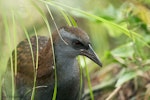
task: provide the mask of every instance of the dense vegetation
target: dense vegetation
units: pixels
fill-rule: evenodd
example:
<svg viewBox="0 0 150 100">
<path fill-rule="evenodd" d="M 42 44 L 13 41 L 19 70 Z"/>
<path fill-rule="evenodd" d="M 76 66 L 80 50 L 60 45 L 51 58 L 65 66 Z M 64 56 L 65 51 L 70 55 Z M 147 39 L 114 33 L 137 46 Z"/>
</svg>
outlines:
<svg viewBox="0 0 150 100">
<path fill-rule="evenodd" d="M 150 46 L 150 0 L 115 0 L 115 2 L 111 0 L 77 0 L 73 1 L 61 0 L 50 1 L 46 0 L 19 0 L 21 1 L 13 0 L 0 0 L 0 87 L 2 86 L 3 78 L 5 70 L 7 66 L 7 62 L 10 56 L 13 49 L 15 49 L 16 45 L 25 38 L 36 34 L 49 36 L 51 31 L 53 31 L 58 27 L 66 25 L 73 26 L 77 26 L 83 29 L 90 35 L 94 48 L 99 56 L 103 63 L 103 67 L 100 68 L 88 59 L 85 59 L 86 65 L 83 58 L 79 59 L 83 68 L 84 75 L 88 77 L 90 75 L 91 83 L 88 79 L 85 86 L 87 89 L 85 92 L 85 98 L 90 98 L 97 100 L 111 99 L 118 100 L 146 100 L 150 99 Z M 90 97 L 87 96 L 88 92 L 88 87 L 92 86 L 93 93 L 90 92 Z M 93 94 L 95 97 L 93 98 Z"/>
</svg>

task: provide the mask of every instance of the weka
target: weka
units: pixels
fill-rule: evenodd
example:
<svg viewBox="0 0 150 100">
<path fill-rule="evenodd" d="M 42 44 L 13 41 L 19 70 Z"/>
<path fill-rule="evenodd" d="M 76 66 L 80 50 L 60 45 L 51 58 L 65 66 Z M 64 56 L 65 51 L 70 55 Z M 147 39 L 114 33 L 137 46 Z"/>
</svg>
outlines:
<svg viewBox="0 0 150 100">
<path fill-rule="evenodd" d="M 37 100 L 51 100 L 53 96 L 54 87 L 55 83 L 55 69 L 53 57 L 52 47 L 50 39 L 46 37 L 42 36 L 38 36 L 38 42 L 35 36 L 34 36 L 30 38 L 31 43 L 33 52 L 33 57 L 32 57 L 31 48 L 27 39 L 19 43 L 17 47 L 17 73 L 14 77 L 15 83 L 15 88 L 16 92 L 14 98 L 20 100 L 30 100 L 32 93 L 35 75 L 36 75 L 36 85 L 34 99 Z M 88 35 L 82 30 L 80 28 L 74 27 L 65 26 L 60 28 L 52 34 L 54 50 L 56 64 L 57 78 L 57 100 L 77 100 L 81 99 L 81 94 L 80 94 L 83 89 L 83 87 L 81 91 L 80 86 L 80 72 L 78 64 L 76 58 L 78 55 L 82 55 L 88 57 L 100 66 L 102 66 L 102 65 L 99 59 L 93 50 L 90 44 L 90 41 Z M 5 91 L 4 93 L 6 100 L 7 98 L 11 99 L 12 95 L 11 86 L 10 87 L 7 85 L 11 85 L 10 79 L 11 75 L 10 65 L 10 61 L 8 65 L 7 73 L 6 73 L 9 78 L 9 82 L 7 77 L 5 81 L 4 87 Z M 13 57 L 13 64 L 15 61 L 14 57 L 15 57 L 14 51 L 12 55 Z M 36 69 L 36 67 L 38 67 L 37 69 L 37 74 L 35 74 Z M 38 56 L 38 62 L 37 61 L 36 59 Z M 38 65 L 38 66 L 35 65 L 38 63 Z M 38 50 L 38 54 L 37 56 L 37 52 Z M 34 62 L 33 59 L 31 58 L 34 58 Z M 59 30 L 59 35 L 58 33 Z"/>
</svg>

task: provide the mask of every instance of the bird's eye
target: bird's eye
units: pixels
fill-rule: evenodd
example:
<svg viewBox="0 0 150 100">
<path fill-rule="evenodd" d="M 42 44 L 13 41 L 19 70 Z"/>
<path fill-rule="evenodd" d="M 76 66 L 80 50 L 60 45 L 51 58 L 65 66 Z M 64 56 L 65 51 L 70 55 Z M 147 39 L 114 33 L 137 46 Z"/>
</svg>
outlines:
<svg viewBox="0 0 150 100">
<path fill-rule="evenodd" d="M 72 43 L 74 48 L 79 49 L 84 48 L 84 44 L 82 43 L 78 40 L 74 40 Z"/>
<path fill-rule="evenodd" d="M 74 43 L 74 45 L 82 45 L 82 43 L 80 41 L 76 40 L 72 43 Z"/>
</svg>

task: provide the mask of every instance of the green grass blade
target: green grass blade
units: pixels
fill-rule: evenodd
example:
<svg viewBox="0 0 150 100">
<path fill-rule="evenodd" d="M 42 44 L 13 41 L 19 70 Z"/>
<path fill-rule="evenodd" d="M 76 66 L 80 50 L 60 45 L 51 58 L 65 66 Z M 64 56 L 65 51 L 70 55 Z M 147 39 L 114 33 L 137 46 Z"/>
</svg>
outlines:
<svg viewBox="0 0 150 100">
<path fill-rule="evenodd" d="M 57 77 L 57 69 L 55 59 L 55 53 L 53 43 L 52 34 L 50 34 L 50 38 L 52 46 L 53 58 L 55 70 L 55 84 L 54 89 L 53 96 L 52 100 L 56 100 L 57 92 L 57 84 L 58 86 Z M 46 6 L 48 11 L 54 23 L 57 30 L 58 32 L 58 29 L 53 17 L 51 12 L 47 4 Z M 47 24 L 47 28 L 50 29 L 49 24 Z M 45 22 L 48 23 L 48 22 L 49 21 Z M 49 29 L 49 31 L 50 31 L 50 30 Z"/>
<path fill-rule="evenodd" d="M 38 64 L 38 57 L 39 51 L 38 47 L 39 49 L 38 45 L 39 47 L 38 42 L 38 38 L 37 33 L 35 27 L 34 28 L 36 39 L 36 44 L 37 42 L 36 46 L 37 44 L 36 55 L 36 63 L 34 73 L 34 81 L 32 93 L 31 98 L 31 100 L 34 100 L 35 91 L 36 83 L 37 74 Z"/>
<path fill-rule="evenodd" d="M 23 29 L 27 39 L 30 47 L 31 54 L 32 58 L 33 67 L 34 69 L 35 64 L 34 60 L 35 61 L 34 59 L 34 55 L 32 46 L 31 41 L 29 35 L 29 34 L 24 26 L 23 25 Z"/>
<path fill-rule="evenodd" d="M 10 55 L 10 59 L 11 69 L 11 83 L 12 89 L 11 87 L 12 92 L 11 97 L 12 95 L 12 100 L 14 100 L 15 95 L 15 91 L 14 78 L 14 73 L 13 60 L 12 55 Z M 9 27 L 7 19 L 5 15 L 3 15 L 4 26 L 5 28 L 6 33 L 9 38 L 8 39 L 9 50 L 13 50 L 12 49 L 10 37 L 10 34 Z M 12 51 L 10 51 L 10 52 L 11 52 Z"/>
<path fill-rule="evenodd" d="M 91 100 L 94 100 L 94 95 L 93 94 L 91 82 L 88 69 L 85 59 L 85 56 L 84 58 L 85 67 L 87 82 L 88 80 L 88 88 L 89 86 Z"/>
<path fill-rule="evenodd" d="M 23 29 L 29 44 L 32 58 L 33 68 L 35 72 L 35 65 L 36 67 L 34 60 L 35 62 L 34 58 L 35 60 L 33 50 L 31 42 L 29 35 L 29 34 L 26 29 L 23 25 L 22 23 L 22 25 Z M 31 100 L 33 97 L 34 96 L 31 96 Z M 27 93 L 29 92 L 25 93 L 26 96 Z M 34 89 L 34 85 L 33 88 Z M 33 90 L 33 91 L 34 91 L 35 90 Z M 33 95 L 33 92 L 32 93 Z"/>
<path fill-rule="evenodd" d="M 69 26 L 73 26 L 72 25 L 66 13 L 62 10 L 60 10 L 60 11 L 64 17 Z"/>
<path fill-rule="evenodd" d="M 69 18 L 73 26 L 77 27 L 78 26 L 74 18 L 70 15 L 68 15 Z"/>
<path fill-rule="evenodd" d="M 13 40 L 14 44 L 14 45 L 18 44 L 16 42 L 16 32 L 17 34 L 16 29 L 16 24 L 15 20 L 14 11 L 12 11 L 12 15 L 13 27 L 13 36 L 14 40 L 13 38 L 14 42 Z M 17 47 L 16 45 L 14 49 L 15 54 L 14 52 L 15 55 L 14 58 L 15 56 L 14 60 L 15 58 L 14 67 L 14 73 L 16 77 L 17 73 Z"/>
</svg>

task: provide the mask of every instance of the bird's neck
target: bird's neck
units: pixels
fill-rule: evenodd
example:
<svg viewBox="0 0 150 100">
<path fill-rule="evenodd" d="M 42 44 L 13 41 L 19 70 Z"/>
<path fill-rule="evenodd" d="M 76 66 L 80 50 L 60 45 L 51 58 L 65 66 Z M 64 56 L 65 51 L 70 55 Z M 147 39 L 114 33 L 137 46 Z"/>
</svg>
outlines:
<svg viewBox="0 0 150 100">
<path fill-rule="evenodd" d="M 57 74 L 59 79 L 68 81 L 73 78 L 77 78 L 81 76 L 78 75 L 80 75 L 79 68 L 76 58 L 77 57 L 71 57 L 69 56 L 64 52 L 62 50 L 61 54 L 59 50 L 61 49 L 57 50 L 57 47 L 55 50 L 56 64 Z"/>
<path fill-rule="evenodd" d="M 57 74 L 58 90 L 58 98 L 61 99 L 63 99 L 59 97 L 61 97 L 66 98 L 62 100 L 68 100 L 68 97 L 69 99 L 70 100 L 79 100 L 80 86 L 80 73 L 78 65 L 76 58 L 72 58 L 65 56 L 67 57 L 62 57 L 58 55 L 56 55 L 56 61 L 57 63 L 56 68 Z M 70 96 L 69 98 L 69 96 L 67 97 L 63 97 L 65 96 L 61 93 L 65 92 L 71 95 Z"/>
</svg>

